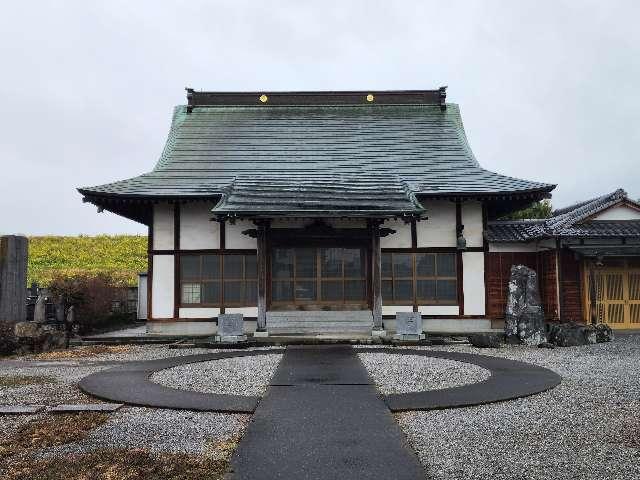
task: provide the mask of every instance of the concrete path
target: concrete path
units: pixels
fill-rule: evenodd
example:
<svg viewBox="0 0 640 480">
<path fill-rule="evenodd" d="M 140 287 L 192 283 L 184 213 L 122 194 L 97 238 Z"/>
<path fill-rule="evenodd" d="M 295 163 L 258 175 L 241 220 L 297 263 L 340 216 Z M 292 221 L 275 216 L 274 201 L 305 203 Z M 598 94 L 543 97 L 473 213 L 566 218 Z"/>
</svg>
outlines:
<svg viewBox="0 0 640 480">
<path fill-rule="evenodd" d="M 384 403 L 373 386 L 366 370 L 350 346 L 307 346 L 303 347 L 288 347 L 264 399 L 260 402 L 251 422 L 231 461 L 232 471 L 229 476 L 233 480 L 310 479 L 416 480 L 425 478 L 425 473 L 416 456 L 407 444 L 403 434 Z"/>
</svg>

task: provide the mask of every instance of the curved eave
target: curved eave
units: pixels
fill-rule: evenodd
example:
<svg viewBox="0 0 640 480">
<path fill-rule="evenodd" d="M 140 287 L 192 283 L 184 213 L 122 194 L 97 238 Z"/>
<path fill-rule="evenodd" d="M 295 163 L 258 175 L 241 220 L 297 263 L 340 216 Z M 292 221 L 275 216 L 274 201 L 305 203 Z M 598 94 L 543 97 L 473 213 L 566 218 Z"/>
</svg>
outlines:
<svg viewBox="0 0 640 480">
<path fill-rule="evenodd" d="M 151 205 L 161 202 L 210 201 L 214 202 L 218 200 L 219 195 L 191 195 L 187 196 L 163 195 L 156 195 L 152 196 L 144 194 L 120 194 L 96 192 L 92 190 L 84 188 L 78 188 L 77 190 L 83 197 L 83 202 L 93 204 L 99 208 L 149 226 L 152 220 L 152 214 Z"/>
</svg>

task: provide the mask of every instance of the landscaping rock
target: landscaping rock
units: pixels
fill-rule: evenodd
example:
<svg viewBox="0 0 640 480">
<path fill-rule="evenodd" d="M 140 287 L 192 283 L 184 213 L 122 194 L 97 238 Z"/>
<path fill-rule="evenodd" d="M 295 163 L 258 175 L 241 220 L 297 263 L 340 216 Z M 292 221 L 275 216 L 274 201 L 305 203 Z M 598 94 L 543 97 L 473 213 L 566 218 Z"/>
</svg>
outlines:
<svg viewBox="0 0 640 480">
<path fill-rule="evenodd" d="M 595 325 L 596 335 L 596 339 L 598 343 L 603 343 L 612 341 L 614 338 L 614 334 L 612 329 L 608 325 L 600 323 L 600 324 Z"/>
<path fill-rule="evenodd" d="M 14 331 L 18 346 L 18 351 L 23 354 L 28 353 L 46 352 L 48 351 L 67 347 L 67 336 L 66 332 L 55 328 L 55 326 L 33 322 L 19 322 L 15 327 Z"/>
<path fill-rule="evenodd" d="M 566 323 L 562 323 L 550 324 L 549 335 L 549 341 L 555 345 L 560 347 L 577 346 L 595 344 L 597 341 L 597 333 L 596 328 L 590 325 L 579 324 L 574 322 L 568 322 Z"/>
<path fill-rule="evenodd" d="M 547 342 L 543 342 L 538 345 L 538 348 L 554 349 L 555 347 L 555 345 L 551 343 Z"/>
<path fill-rule="evenodd" d="M 502 345 L 503 341 L 503 336 L 501 335 L 490 333 L 481 333 L 477 334 L 469 335 L 469 342 L 474 346 L 480 348 L 498 348 Z"/>
<path fill-rule="evenodd" d="M 506 310 L 505 327 L 506 340 L 510 343 L 519 343 L 534 346 L 547 341 L 544 325 L 544 314 L 541 302 L 536 272 L 523 265 L 514 265 L 511 269 L 511 273 Z"/>
</svg>

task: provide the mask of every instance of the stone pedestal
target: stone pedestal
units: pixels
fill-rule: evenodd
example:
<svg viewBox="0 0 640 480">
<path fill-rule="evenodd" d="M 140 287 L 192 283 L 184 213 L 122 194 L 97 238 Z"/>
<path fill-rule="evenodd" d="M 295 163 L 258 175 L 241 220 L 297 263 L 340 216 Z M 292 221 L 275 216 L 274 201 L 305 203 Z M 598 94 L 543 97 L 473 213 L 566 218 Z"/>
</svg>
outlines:
<svg viewBox="0 0 640 480">
<path fill-rule="evenodd" d="M 417 341 L 425 339 L 425 336 L 422 330 L 422 315 L 418 312 L 396 312 L 396 334 L 393 336 L 394 340 L 407 341 Z"/>
<path fill-rule="evenodd" d="M 237 343 L 246 341 L 247 339 L 246 335 L 244 335 L 244 323 L 242 314 L 220 314 L 218 317 L 218 333 L 216 337 L 216 342 Z"/>
</svg>

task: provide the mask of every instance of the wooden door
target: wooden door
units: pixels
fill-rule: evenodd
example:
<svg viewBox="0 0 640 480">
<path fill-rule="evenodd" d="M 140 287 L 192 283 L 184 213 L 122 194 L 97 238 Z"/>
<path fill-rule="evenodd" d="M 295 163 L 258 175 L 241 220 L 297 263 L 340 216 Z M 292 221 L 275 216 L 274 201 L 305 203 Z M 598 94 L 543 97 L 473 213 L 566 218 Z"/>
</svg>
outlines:
<svg viewBox="0 0 640 480">
<path fill-rule="evenodd" d="M 634 262 L 626 260 L 614 260 L 608 265 L 601 267 L 591 265 L 586 271 L 585 276 L 587 321 L 590 322 L 595 315 L 596 321 L 608 324 L 613 329 L 635 329 L 640 328 L 640 269 Z"/>
</svg>

